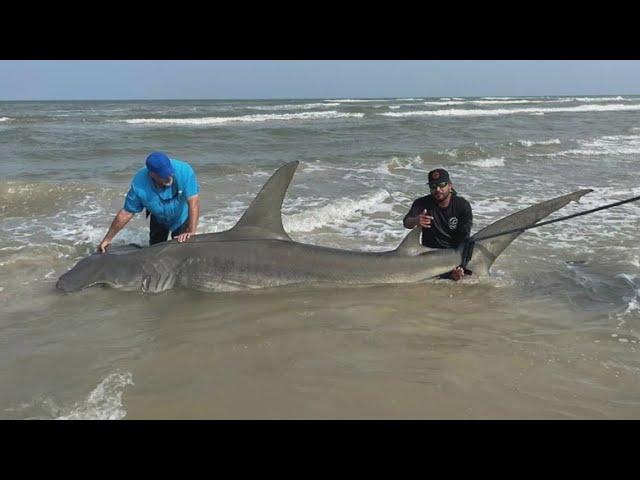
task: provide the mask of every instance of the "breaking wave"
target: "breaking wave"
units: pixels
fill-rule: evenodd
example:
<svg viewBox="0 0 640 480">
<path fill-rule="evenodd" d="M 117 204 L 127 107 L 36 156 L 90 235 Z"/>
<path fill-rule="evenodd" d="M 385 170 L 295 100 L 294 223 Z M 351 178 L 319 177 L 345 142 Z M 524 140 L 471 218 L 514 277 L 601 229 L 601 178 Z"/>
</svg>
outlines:
<svg viewBox="0 0 640 480">
<path fill-rule="evenodd" d="M 549 145 L 560 144 L 561 142 L 560 140 L 556 138 L 557 139 L 545 140 L 518 140 L 517 143 L 525 147 L 530 147 L 538 145 Z"/>
<path fill-rule="evenodd" d="M 420 155 L 414 157 L 402 158 L 395 156 L 372 170 L 372 171 L 386 175 L 398 176 L 394 172 L 397 170 L 407 170 L 427 173 L 424 169 L 424 162 Z"/>
<path fill-rule="evenodd" d="M 246 108 L 256 110 L 303 110 L 317 108 L 331 107 L 335 107 L 341 104 L 337 102 L 326 102 L 324 103 L 295 104 L 272 105 L 260 106 L 250 106 Z"/>
<path fill-rule="evenodd" d="M 304 212 L 283 217 L 283 225 L 287 231 L 298 232 L 310 232 L 319 228 L 326 227 L 334 227 L 342 225 L 345 220 L 352 218 L 360 218 L 365 213 L 369 214 L 373 211 L 386 211 L 390 208 L 382 208 L 384 201 L 390 198 L 389 192 L 385 190 L 378 190 L 370 194 L 365 195 L 357 199 L 345 197 L 332 201 L 328 204 L 314 209 L 310 212 L 308 209 Z"/>
<path fill-rule="evenodd" d="M 468 161 L 462 162 L 466 165 L 470 165 L 477 166 L 483 168 L 488 168 L 499 167 L 504 166 L 506 160 L 502 157 L 497 158 L 491 158 L 475 160 Z"/>
<path fill-rule="evenodd" d="M 380 98 L 382 99 L 335 99 L 327 100 L 327 102 L 351 103 L 358 103 L 377 102 L 382 102 L 386 101 L 395 100 L 396 99 L 384 99 Z"/>
<path fill-rule="evenodd" d="M 469 103 L 466 101 L 426 101 L 422 103 L 425 105 L 444 106 L 455 105 L 461 105 Z"/>
<path fill-rule="evenodd" d="M 572 107 L 525 108 L 503 109 L 489 109 L 485 110 L 471 109 L 451 109 L 426 111 L 396 112 L 387 112 L 378 114 L 378 115 L 394 117 L 426 116 L 493 116 L 521 114 L 570 113 L 620 111 L 636 111 L 640 110 L 640 105 L 608 104 L 610 105 L 584 105 Z"/>
<path fill-rule="evenodd" d="M 621 96 L 617 96 L 615 97 L 571 97 L 570 100 L 582 102 L 592 102 L 613 101 L 618 101 L 627 100 Z"/>
<path fill-rule="evenodd" d="M 582 140 L 578 141 L 580 148 L 576 148 L 552 153 L 547 153 L 529 154 L 529 156 L 549 157 L 554 156 L 562 156 L 585 155 L 591 156 L 614 155 L 633 155 L 640 154 L 640 135 L 614 135 L 610 136 L 604 136 L 596 139 Z"/>
<path fill-rule="evenodd" d="M 239 122 L 254 122 L 277 121 L 302 120 L 345 118 L 362 118 L 365 113 L 348 113 L 333 111 L 328 111 L 324 112 L 308 112 L 285 114 L 263 114 L 249 115 L 234 117 L 214 117 L 192 118 L 144 118 L 123 120 L 130 124 L 182 125 L 193 125 L 197 126 L 210 125 L 215 125 Z"/>
</svg>

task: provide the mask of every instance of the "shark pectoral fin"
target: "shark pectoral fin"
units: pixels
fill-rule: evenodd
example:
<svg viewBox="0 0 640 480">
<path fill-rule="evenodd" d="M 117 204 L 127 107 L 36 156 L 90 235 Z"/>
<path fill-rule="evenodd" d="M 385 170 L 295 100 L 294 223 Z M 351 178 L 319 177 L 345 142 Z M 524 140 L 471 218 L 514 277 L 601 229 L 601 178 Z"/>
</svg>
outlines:
<svg viewBox="0 0 640 480">
<path fill-rule="evenodd" d="M 300 162 L 294 161 L 279 168 L 265 184 L 238 222 L 229 232 L 234 237 L 251 239 L 264 238 L 273 238 L 291 241 L 282 224 L 281 209 L 284 197 L 297 167 Z"/>
<path fill-rule="evenodd" d="M 430 250 L 426 247 L 421 244 L 420 241 L 422 231 L 422 227 L 416 226 L 418 227 L 413 228 L 410 233 L 406 236 L 400 244 L 395 250 L 394 253 L 400 256 L 416 256 Z"/>
</svg>

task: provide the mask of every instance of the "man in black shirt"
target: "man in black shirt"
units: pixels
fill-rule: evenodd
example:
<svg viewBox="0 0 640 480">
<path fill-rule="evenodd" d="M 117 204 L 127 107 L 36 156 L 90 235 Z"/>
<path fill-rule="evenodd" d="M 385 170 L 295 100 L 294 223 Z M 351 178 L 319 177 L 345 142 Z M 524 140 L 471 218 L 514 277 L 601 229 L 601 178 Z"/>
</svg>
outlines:
<svg viewBox="0 0 640 480">
<path fill-rule="evenodd" d="M 418 225 L 422 226 L 422 244 L 427 247 L 434 248 L 456 248 L 469 237 L 472 224 L 472 211 L 469 202 L 458 195 L 454 189 L 447 171 L 443 169 L 435 169 L 428 173 L 428 181 L 431 194 L 420 198 L 414 201 L 410 210 L 404 218 L 403 223 L 406 228 L 412 229 Z M 463 267 L 457 267 L 446 276 L 457 281 L 464 277 L 465 273 Z"/>
</svg>

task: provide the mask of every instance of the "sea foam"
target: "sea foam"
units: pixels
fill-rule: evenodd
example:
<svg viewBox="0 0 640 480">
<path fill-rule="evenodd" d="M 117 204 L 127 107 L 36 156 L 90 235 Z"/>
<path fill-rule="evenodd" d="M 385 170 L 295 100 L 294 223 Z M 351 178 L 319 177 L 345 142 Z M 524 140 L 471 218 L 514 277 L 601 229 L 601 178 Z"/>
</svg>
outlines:
<svg viewBox="0 0 640 480">
<path fill-rule="evenodd" d="M 131 372 L 116 372 L 108 376 L 91 392 L 86 401 L 78 403 L 62 415 L 56 418 L 60 420 L 118 420 L 124 418 L 126 412 L 123 407 L 122 397 L 125 389 L 128 385 L 134 385 Z"/>
<path fill-rule="evenodd" d="M 324 112 L 308 112 L 285 114 L 263 114 L 249 115 L 234 117 L 213 117 L 191 118 L 147 118 L 131 119 L 123 120 L 127 123 L 134 124 L 178 125 L 197 126 L 215 125 L 239 122 L 254 122 L 277 121 L 304 120 L 344 118 L 361 118 L 365 115 L 362 113 L 349 113 L 333 111 L 328 111 Z"/>
<path fill-rule="evenodd" d="M 572 107 L 525 108 L 503 109 L 489 109 L 485 110 L 477 109 L 454 109 L 414 111 L 406 112 L 388 112 L 377 114 L 382 116 L 397 117 L 424 116 L 494 116 L 520 114 L 570 113 L 618 111 L 636 111 L 640 110 L 640 105 L 636 104 L 631 105 L 619 104 L 611 104 L 607 105 L 583 105 Z"/>
<path fill-rule="evenodd" d="M 557 152 L 549 153 L 528 154 L 528 156 L 552 157 L 553 156 L 574 156 L 578 155 L 589 156 L 620 155 L 635 155 L 640 154 L 640 135 L 614 135 L 600 137 L 595 139 L 583 140 L 578 141 L 580 148 L 576 148 Z"/>
<path fill-rule="evenodd" d="M 303 212 L 287 216 L 283 216 L 283 225 L 287 231 L 296 232 L 309 232 L 322 227 L 331 226 L 336 227 L 344 223 L 349 219 L 355 217 L 360 217 L 364 212 L 369 213 L 382 210 L 387 211 L 387 207 L 382 208 L 382 203 L 390 197 L 389 191 L 381 189 L 356 199 L 345 197 L 334 200 L 323 206 L 311 209 L 307 209 Z"/>
<path fill-rule="evenodd" d="M 488 168 L 499 167 L 504 166 L 506 160 L 502 157 L 498 158 L 493 158 L 481 159 L 469 161 L 461 162 L 466 165 L 470 165 L 477 166 L 483 168 Z"/>
<path fill-rule="evenodd" d="M 518 140 L 519 144 L 525 147 L 530 147 L 538 145 L 549 145 L 560 144 L 561 142 L 560 140 L 556 138 L 557 139 L 545 140 Z"/>
<path fill-rule="evenodd" d="M 340 106 L 340 103 L 336 102 L 330 103 L 319 103 L 297 104 L 268 105 L 252 106 L 245 107 L 248 109 L 259 110 L 265 110 L 269 111 L 274 110 L 304 110 L 318 108 L 333 107 Z"/>
</svg>

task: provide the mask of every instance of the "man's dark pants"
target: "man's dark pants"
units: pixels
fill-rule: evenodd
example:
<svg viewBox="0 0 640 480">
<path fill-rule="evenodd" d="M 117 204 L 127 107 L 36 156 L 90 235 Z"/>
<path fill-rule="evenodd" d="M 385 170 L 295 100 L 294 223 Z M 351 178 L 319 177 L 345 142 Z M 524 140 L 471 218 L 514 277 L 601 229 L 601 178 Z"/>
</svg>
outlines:
<svg viewBox="0 0 640 480">
<path fill-rule="evenodd" d="M 150 215 L 150 234 L 149 241 L 150 245 L 152 245 L 166 241 L 170 232 L 170 229 L 156 221 L 154 215 Z M 171 238 L 174 238 L 188 229 L 188 218 L 180 227 L 171 233 Z"/>
</svg>

